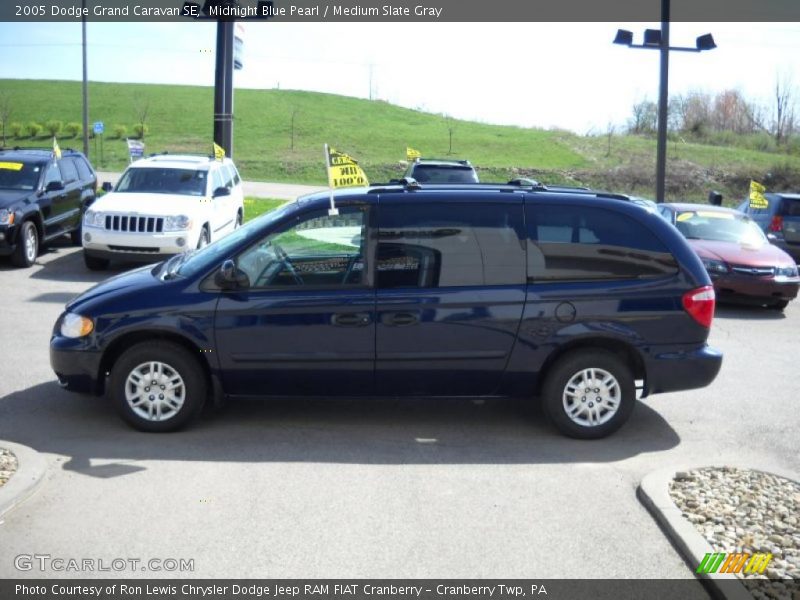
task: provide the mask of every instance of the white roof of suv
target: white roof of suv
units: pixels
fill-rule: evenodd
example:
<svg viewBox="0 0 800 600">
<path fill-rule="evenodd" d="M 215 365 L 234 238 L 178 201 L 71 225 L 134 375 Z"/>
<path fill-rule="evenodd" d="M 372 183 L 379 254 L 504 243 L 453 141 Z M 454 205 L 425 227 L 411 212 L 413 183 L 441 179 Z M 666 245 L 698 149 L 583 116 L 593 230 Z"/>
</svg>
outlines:
<svg viewBox="0 0 800 600">
<path fill-rule="evenodd" d="M 232 161 L 227 157 L 220 161 L 216 160 L 212 157 L 193 155 L 180 155 L 162 154 L 140 159 L 128 166 L 131 168 L 137 168 L 157 166 L 160 168 L 176 168 L 200 170 L 209 170 L 214 164 L 232 164 Z"/>
</svg>

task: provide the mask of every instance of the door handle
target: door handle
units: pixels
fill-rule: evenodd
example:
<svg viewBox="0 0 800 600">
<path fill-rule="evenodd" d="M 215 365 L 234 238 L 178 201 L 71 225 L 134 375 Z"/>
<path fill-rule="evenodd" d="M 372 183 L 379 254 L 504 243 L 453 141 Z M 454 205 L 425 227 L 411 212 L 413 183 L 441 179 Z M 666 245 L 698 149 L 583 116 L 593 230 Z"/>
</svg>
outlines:
<svg viewBox="0 0 800 600">
<path fill-rule="evenodd" d="M 419 321 L 419 317 L 416 313 L 401 312 L 397 313 L 393 313 L 386 316 L 388 317 L 384 322 L 390 325 L 397 326 L 405 326 L 417 324 Z"/>
<path fill-rule="evenodd" d="M 332 324 L 340 326 L 356 327 L 365 326 L 369 324 L 371 320 L 369 313 L 343 313 L 334 315 Z"/>
</svg>

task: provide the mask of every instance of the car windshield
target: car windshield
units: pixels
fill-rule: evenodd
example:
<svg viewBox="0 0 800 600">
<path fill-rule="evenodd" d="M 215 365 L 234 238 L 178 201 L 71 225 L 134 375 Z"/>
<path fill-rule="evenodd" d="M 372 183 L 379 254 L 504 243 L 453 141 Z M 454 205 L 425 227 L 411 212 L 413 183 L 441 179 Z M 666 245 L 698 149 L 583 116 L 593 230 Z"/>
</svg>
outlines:
<svg viewBox="0 0 800 600">
<path fill-rule="evenodd" d="M 698 239 L 739 243 L 754 246 L 760 246 L 768 243 L 766 236 L 756 223 L 746 216 L 730 212 L 700 210 L 679 212 L 676 217 L 676 226 L 687 239 Z"/>
<path fill-rule="evenodd" d="M 0 159 L 0 189 L 21 190 L 29 191 L 34 190 L 38 182 L 44 163 L 26 163 L 18 161 Z"/>
<path fill-rule="evenodd" d="M 175 273 L 183 277 L 189 277 L 220 264 L 226 259 L 231 257 L 232 252 L 241 242 L 268 227 L 284 216 L 295 204 L 288 203 L 249 222 L 240 228 L 199 250 L 188 254 L 184 254 L 167 262 L 167 273 Z M 176 264 L 169 264 L 175 259 Z"/>
<path fill-rule="evenodd" d="M 206 191 L 207 172 L 202 170 L 167 168 L 148 167 L 128 168 L 123 175 L 114 191 L 124 193 L 146 193 L 169 194 L 197 196 L 204 196 Z"/>
<path fill-rule="evenodd" d="M 419 165 L 414 170 L 414 177 L 418 182 L 437 183 L 462 183 L 466 184 L 478 182 L 474 169 L 468 167 L 450 167 Z"/>
</svg>

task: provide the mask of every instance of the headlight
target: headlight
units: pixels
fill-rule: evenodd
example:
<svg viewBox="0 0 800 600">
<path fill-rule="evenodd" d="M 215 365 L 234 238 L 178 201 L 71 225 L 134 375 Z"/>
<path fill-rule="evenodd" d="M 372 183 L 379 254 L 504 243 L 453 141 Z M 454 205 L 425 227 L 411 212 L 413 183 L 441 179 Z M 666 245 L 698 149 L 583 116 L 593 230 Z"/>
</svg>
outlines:
<svg viewBox="0 0 800 600">
<path fill-rule="evenodd" d="M 788 277 L 792 278 L 798 276 L 798 268 L 796 264 L 791 266 L 781 267 L 775 267 L 775 277 Z"/>
<path fill-rule="evenodd" d="M 164 225 L 164 231 L 178 231 L 191 229 L 192 223 L 191 219 L 185 215 L 180 215 L 176 216 L 169 216 L 165 218 Z"/>
<path fill-rule="evenodd" d="M 729 268 L 725 262 L 719 260 L 707 259 L 701 259 L 703 264 L 708 272 L 711 274 L 725 274 L 729 272 Z"/>
<path fill-rule="evenodd" d="M 0 209 L 0 225 L 13 225 L 15 216 L 13 211 L 6 209 Z"/>
<path fill-rule="evenodd" d="M 105 225 L 105 215 L 99 211 L 87 210 L 84 216 L 84 226 L 88 227 L 92 227 L 103 228 Z"/>
<path fill-rule="evenodd" d="M 61 335 L 68 338 L 77 338 L 84 337 L 90 334 L 94 329 L 93 321 L 89 318 L 72 313 L 66 313 L 62 321 L 60 329 Z"/>
</svg>

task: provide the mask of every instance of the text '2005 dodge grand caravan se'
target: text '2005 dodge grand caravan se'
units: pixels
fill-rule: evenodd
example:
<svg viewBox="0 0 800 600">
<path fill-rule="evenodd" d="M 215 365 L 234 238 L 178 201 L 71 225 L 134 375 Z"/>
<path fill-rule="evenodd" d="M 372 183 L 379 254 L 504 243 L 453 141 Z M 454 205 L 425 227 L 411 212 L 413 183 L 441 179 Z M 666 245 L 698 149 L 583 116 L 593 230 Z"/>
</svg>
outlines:
<svg viewBox="0 0 800 600">
<path fill-rule="evenodd" d="M 56 323 L 51 342 L 51 364 L 62 386 L 74 391 L 106 393 L 128 424 L 145 431 L 175 431 L 196 415 L 205 401 L 248 396 L 528 396 L 541 398 L 548 418 L 567 436 L 598 439 L 618 429 L 631 415 L 639 385 L 642 395 L 703 387 L 716 378 L 723 356 L 706 344 L 716 301 L 706 269 L 677 230 L 656 214 L 617 195 L 537 186 L 472 185 L 423 187 L 408 179 L 403 184 L 339 191 L 334 196 L 339 215 L 330 216 L 326 193 L 305 196 L 255 220 L 205 248 L 109 279 L 70 302 Z"/>
</svg>

